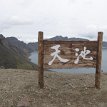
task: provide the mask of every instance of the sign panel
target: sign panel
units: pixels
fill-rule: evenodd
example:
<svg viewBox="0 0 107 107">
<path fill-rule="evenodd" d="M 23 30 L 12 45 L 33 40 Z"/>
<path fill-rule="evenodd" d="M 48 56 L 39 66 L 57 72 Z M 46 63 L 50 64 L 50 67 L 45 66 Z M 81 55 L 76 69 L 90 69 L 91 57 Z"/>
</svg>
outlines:
<svg viewBox="0 0 107 107">
<path fill-rule="evenodd" d="M 102 53 L 102 48 L 103 32 L 98 32 L 98 40 L 96 41 L 52 41 L 44 40 L 43 37 L 43 32 L 39 32 L 38 35 L 38 83 L 40 88 L 43 88 L 44 86 L 44 68 L 51 69 L 56 69 L 60 68 L 60 69 L 64 68 L 85 67 L 94 67 L 96 68 L 95 77 L 95 87 L 99 89 L 100 87 L 100 79 L 101 71 Z"/>
<path fill-rule="evenodd" d="M 44 40 L 44 68 L 51 68 L 49 69 L 55 68 L 53 69 L 58 68 L 56 69 L 61 68 L 59 69 L 63 68 L 67 68 L 80 67 L 96 67 L 96 63 L 97 49 L 97 42 L 95 41 L 52 41 Z"/>
</svg>

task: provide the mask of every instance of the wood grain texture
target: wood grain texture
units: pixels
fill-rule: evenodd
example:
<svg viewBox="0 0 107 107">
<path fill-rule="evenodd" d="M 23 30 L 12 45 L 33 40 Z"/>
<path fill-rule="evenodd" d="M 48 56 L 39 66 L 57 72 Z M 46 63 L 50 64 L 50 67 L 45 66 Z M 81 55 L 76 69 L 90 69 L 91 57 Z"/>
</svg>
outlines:
<svg viewBox="0 0 107 107">
<path fill-rule="evenodd" d="M 66 68 L 81 67 L 96 67 L 96 63 L 97 47 L 97 41 L 52 41 L 44 40 L 44 68 L 51 68 L 49 69 L 56 68 Z M 53 56 L 52 58 L 51 53 L 55 52 L 55 50 L 50 48 L 53 46 L 55 46 L 56 45 L 60 45 L 61 47 L 59 49 L 60 51 L 59 56 L 62 58 L 67 59 L 70 61 L 66 63 L 64 63 L 60 62 L 57 57 L 56 59 L 55 59 L 52 65 L 48 65 L 48 62 L 52 60 Z M 79 48 L 79 50 L 78 54 L 82 53 L 80 52 L 84 50 L 84 47 L 87 47 L 87 50 L 90 50 L 91 52 L 90 54 L 86 55 L 86 59 L 87 58 L 93 57 L 93 60 L 86 60 L 81 57 L 80 58 L 79 62 L 80 63 L 76 64 L 73 62 L 78 58 L 75 55 L 76 51 L 74 50 L 77 48 Z"/>
<path fill-rule="evenodd" d="M 95 81 L 95 87 L 98 89 L 100 89 L 100 84 L 101 70 L 102 56 L 102 44 L 103 36 L 103 32 L 98 32 L 98 43 L 97 54 L 97 58 L 96 63 L 97 61 L 96 68 Z"/>
<path fill-rule="evenodd" d="M 44 62 L 43 64 L 44 58 L 44 54 L 43 56 L 44 50 L 43 46 L 44 48 L 43 41 L 43 32 L 38 32 L 38 84 L 40 88 L 43 88 L 44 86 L 44 70 L 43 66 Z"/>
</svg>

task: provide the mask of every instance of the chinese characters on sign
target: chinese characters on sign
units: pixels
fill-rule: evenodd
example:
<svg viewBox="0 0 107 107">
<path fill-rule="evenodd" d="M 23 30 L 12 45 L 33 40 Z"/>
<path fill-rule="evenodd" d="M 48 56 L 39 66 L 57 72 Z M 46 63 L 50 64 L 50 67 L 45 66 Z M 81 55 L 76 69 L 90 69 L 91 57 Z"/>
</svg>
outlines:
<svg viewBox="0 0 107 107">
<path fill-rule="evenodd" d="M 84 50 L 80 52 L 80 55 L 79 52 L 79 48 L 76 48 L 75 51 L 76 51 L 75 56 L 78 58 L 74 60 L 74 64 L 78 64 L 79 62 L 79 58 L 81 57 L 86 60 L 93 60 L 93 57 L 89 57 L 89 58 L 86 56 L 92 52 L 89 50 L 86 49 L 88 48 L 84 47 Z M 55 52 L 51 53 L 51 56 L 53 56 L 53 59 L 50 61 L 49 61 L 48 65 L 52 65 L 52 64 L 57 57 L 61 63 L 62 62 L 65 63 L 69 61 L 68 59 L 64 59 L 59 56 L 60 50 L 58 50 L 60 47 L 60 45 L 57 45 L 53 46 L 50 48 L 55 50 Z"/>
<path fill-rule="evenodd" d="M 38 84 L 40 88 L 44 88 L 44 68 L 47 69 L 63 69 L 67 68 L 68 69 L 76 67 L 75 68 L 87 67 L 96 68 L 95 79 L 95 87 L 99 89 L 100 89 L 100 81 L 101 69 L 102 51 L 102 50 L 103 32 L 98 32 L 98 37 L 97 41 L 90 41 L 86 40 L 82 41 L 75 41 L 67 40 L 69 41 L 63 40 L 65 41 L 49 40 L 44 40 L 43 37 L 43 32 L 39 32 L 38 35 L 38 72 Z"/>
<path fill-rule="evenodd" d="M 80 63 L 79 62 L 79 58 L 81 57 L 86 60 L 93 60 L 93 57 L 88 58 L 88 57 L 85 56 L 89 54 L 90 54 L 91 51 L 89 50 L 85 50 L 88 48 L 84 47 L 84 50 L 79 53 L 81 54 L 78 54 L 79 50 L 78 48 L 75 49 L 76 53 L 75 52 L 75 56 L 77 56 L 77 59 L 73 62 L 76 64 Z"/>
<path fill-rule="evenodd" d="M 53 62 L 57 57 L 60 61 L 61 62 L 65 63 L 69 61 L 68 59 L 64 59 L 62 58 L 58 55 L 60 52 L 61 51 L 57 49 L 60 48 L 60 45 L 56 45 L 54 46 L 53 46 L 50 48 L 55 50 L 55 52 L 54 52 L 50 55 L 54 57 L 53 58 L 51 61 L 49 61 L 48 65 L 52 65 Z"/>
</svg>

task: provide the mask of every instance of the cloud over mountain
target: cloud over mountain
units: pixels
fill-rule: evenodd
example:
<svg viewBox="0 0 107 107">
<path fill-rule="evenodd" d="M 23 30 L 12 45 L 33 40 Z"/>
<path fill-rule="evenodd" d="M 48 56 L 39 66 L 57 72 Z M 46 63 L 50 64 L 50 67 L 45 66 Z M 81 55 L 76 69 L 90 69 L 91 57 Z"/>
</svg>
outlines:
<svg viewBox="0 0 107 107">
<path fill-rule="evenodd" d="M 96 37 L 98 31 L 103 31 L 104 33 L 104 39 L 107 40 L 107 14 L 106 15 L 107 5 L 106 7 L 107 1 L 105 0 L 58 0 L 11 0 L 1 0 L 0 3 L 1 4 L 0 9 L 0 33 L 1 33 L 7 36 L 14 36 L 18 37 L 18 38 L 27 42 L 29 40 L 33 41 L 36 39 L 37 41 L 37 32 L 40 31 L 44 31 L 45 33 L 45 37 L 51 37 L 57 35 L 63 35 L 71 37 L 72 35 L 81 37 L 81 34 L 85 35 L 87 34 L 91 34 L 95 36 Z M 87 38 L 89 37 L 88 35 Z M 20 38 L 19 37 L 20 34 Z"/>
</svg>

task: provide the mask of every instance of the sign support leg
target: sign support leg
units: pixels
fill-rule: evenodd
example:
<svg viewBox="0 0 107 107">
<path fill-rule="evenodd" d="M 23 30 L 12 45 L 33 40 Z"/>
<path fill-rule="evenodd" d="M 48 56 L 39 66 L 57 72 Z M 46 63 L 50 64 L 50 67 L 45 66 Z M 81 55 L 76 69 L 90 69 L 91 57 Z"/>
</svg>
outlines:
<svg viewBox="0 0 107 107">
<path fill-rule="evenodd" d="M 100 89 L 100 81 L 101 73 L 101 69 L 102 55 L 102 44 L 103 36 L 103 32 L 98 32 L 98 44 L 97 53 L 96 66 L 95 80 L 95 87 L 98 89 Z"/>
<path fill-rule="evenodd" d="M 44 58 L 43 53 L 44 51 L 43 46 L 44 48 L 43 43 L 43 32 L 38 32 L 38 85 L 41 89 L 44 88 L 44 74 L 43 61 Z"/>
</svg>

